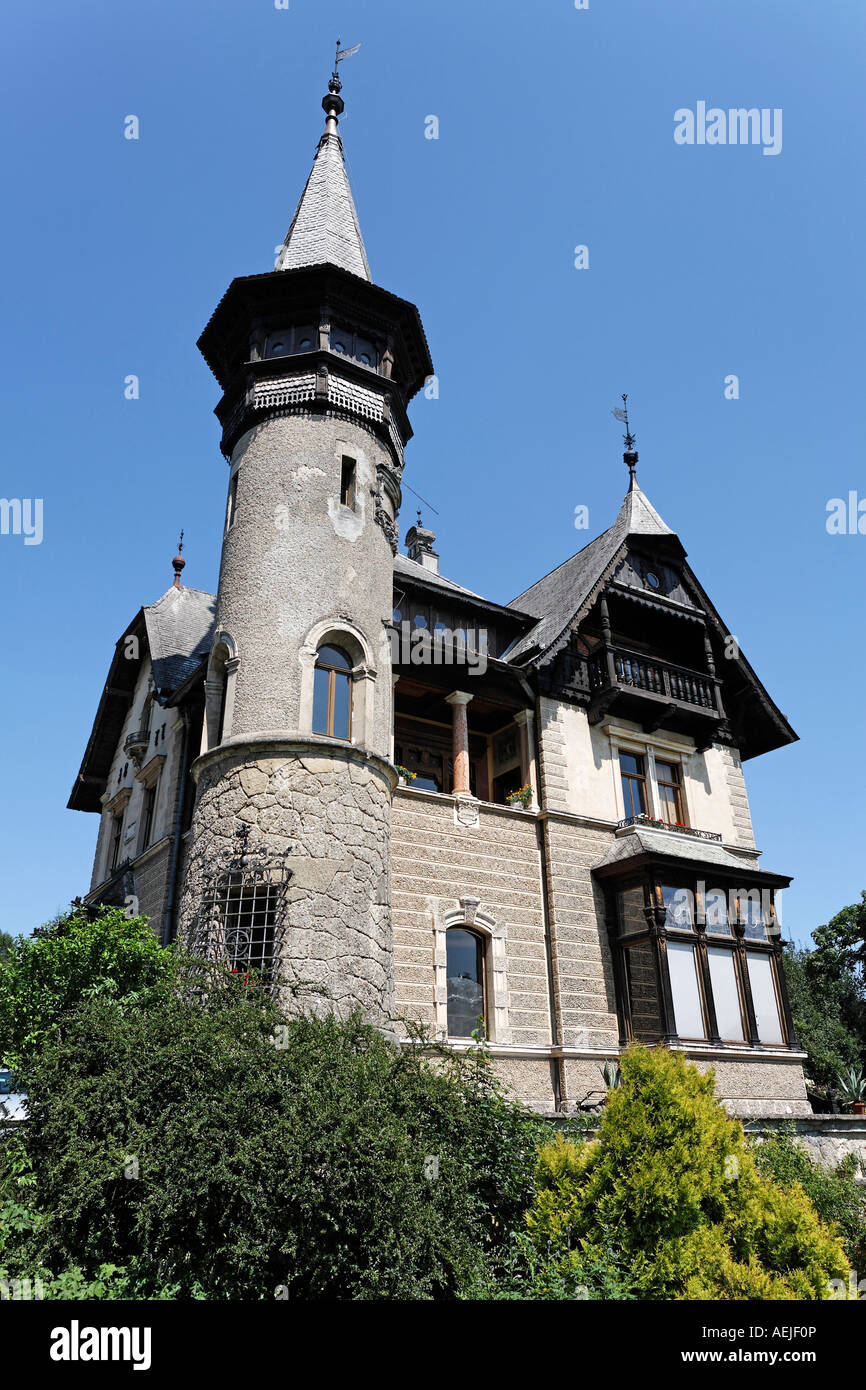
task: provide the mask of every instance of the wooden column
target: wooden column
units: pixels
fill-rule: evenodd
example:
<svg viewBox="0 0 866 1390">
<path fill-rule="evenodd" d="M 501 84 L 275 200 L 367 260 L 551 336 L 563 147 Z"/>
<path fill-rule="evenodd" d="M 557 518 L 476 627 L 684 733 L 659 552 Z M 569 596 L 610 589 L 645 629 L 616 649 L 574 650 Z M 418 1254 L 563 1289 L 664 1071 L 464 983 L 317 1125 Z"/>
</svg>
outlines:
<svg viewBox="0 0 866 1390">
<path fill-rule="evenodd" d="M 446 702 L 452 706 L 452 738 L 453 780 L 452 793 L 457 794 L 470 795 L 469 743 L 467 705 L 473 697 L 468 692 L 456 691 L 446 697 Z"/>
<path fill-rule="evenodd" d="M 606 659 L 606 667 L 609 687 L 614 687 L 617 682 L 614 655 L 611 644 L 612 640 L 612 634 L 607 597 L 605 593 L 600 600 L 600 616 Z"/>
</svg>

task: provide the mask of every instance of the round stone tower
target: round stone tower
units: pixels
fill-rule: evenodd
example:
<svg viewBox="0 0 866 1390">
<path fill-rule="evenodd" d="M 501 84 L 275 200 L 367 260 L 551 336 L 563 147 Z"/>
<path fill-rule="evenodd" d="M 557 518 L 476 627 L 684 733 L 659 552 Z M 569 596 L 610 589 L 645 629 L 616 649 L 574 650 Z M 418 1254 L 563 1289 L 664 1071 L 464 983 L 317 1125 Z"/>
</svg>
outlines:
<svg viewBox="0 0 866 1390">
<path fill-rule="evenodd" d="M 390 912 L 390 800 L 396 776 L 391 764 L 392 687 L 389 637 L 403 450 L 411 434 L 405 407 L 433 369 L 416 307 L 373 285 L 344 163 L 337 121 L 344 107 L 336 71 L 324 100 L 326 131 L 273 272 L 233 280 L 198 342 L 224 393 L 217 411 L 230 473 L 214 636 L 206 683 L 206 713 L 201 755 L 192 767 L 197 790 L 185 866 L 180 929 L 183 939 L 241 972 L 261 971 L 280 985 L 284 1002 L 345 1013 L 358 1006 L 379 1022 L 390 1016 L 393 982 Z"/>
</svg>

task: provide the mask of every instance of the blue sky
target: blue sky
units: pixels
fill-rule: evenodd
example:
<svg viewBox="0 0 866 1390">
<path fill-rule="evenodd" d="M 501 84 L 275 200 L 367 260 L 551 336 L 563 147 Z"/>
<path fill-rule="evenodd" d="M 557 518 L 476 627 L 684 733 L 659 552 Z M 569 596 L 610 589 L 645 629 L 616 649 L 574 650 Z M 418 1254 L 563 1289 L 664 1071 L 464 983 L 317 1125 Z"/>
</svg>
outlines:
<svg viewBox="0 0 866 1390">
<path fill-rule="evenodd" d="M 3 280 L 3 496 L 44 499 L 43 543 L 0 535 L 5 645 L 1 927 L 27 932 L 87 887 L 97 818 L 65 810 L 116 640 L 138 608 L 166 590 L 181 526 L 191 586 L 215 589 L 226 478 L 213 411 L 219 394 L 194 342 L 232 276 L 270 269 L 313 158 L 335 37 L 365 45 L 345 66 L 342 134 L 374 280 L 419 304 L 440 380 L 439 400 L 417 400 L 405 480 L 433 503 L 443 572 L 501 602 L 514 596 L 590 538 L 574 529 L 574 507 L 589 506 L 591 537 L 612 522 L 627 483 L 613 407 L 628 390 L 644 489 L 684 543 L 696 572 L 802 742 L 746 765 L 758 840 L 768 867 L 797 875 L 786 904 L 785 931 L 801 939 L 864 888 L 864 535 L 827 535 L 828 499 L 866 493 L 864 454 L 863 64 L 866 12 L 860 0 L 729 0 L 724 4 L 636 0 L 550 0 L 408 4 L 403 0 L 289 0 L 149 0 L 148 5 L 46 0 L 5 10 L 0 105 L 6 214 L 0 227 Z M 674 144 L 674 111 L 707 106 L 783 109 L 783 149 Z M 139 116 L 140 140 L 123 139 L 124 117 Z M 140 377 L 140 400 L 124 400 L 124 377 Z M 589 269 L 574 269 L 574 246 L 589 247 Z M 727 375 L 739 376 L 739 400 L 724 399 Z M 439 140 L 424 139 L 427 116 L 439 117 Z M 414 518 L 415 498 L 405 496 L 403 530 Z"/>
</svg>

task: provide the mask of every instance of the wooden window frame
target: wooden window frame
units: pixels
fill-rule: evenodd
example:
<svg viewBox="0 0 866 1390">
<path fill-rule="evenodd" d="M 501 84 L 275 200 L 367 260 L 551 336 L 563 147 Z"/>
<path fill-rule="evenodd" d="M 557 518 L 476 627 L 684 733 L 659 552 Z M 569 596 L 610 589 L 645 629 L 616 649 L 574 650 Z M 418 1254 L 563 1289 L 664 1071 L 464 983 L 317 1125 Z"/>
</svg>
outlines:
<svg viewBox="0 0 866 1390">
<path fill-rule="evenodd" d="M 142 813 L 142 834 L 140 854 L 149 848 L 152 842 L 153 829 L 155 821 L 155 813 L 157 792 L 159 783 L 157 779 L 144 787 Z"/>
<path fill-rule="evenodd" d="M 111 836 L 109 850 L 109 873 L 113 873 L 121 861 L 121 855 L 123 835 L 124 816 L 112 812 Z"/>
<path fill-rule="evenodd" d="M 785 1051 L 797 1046 L 786 988 L 783 984 L 780 945 L 767 935 L 775 918 L 775 907 L 772 901 L 764 938 L 747 937 L 737 896 L 736 920 L 729 920 L 730 936 L 706 930 L 704 902 L 696 887 L 703 875 L 690 875 L 655 864 L 637 876 L 628 876 L 611 881 L 607 915 L 609 940 L 613 949 L 622 1045 L 638 1039 L 634 1031 L 626 958 L 627 951 L 642 943 L 652 943 L 655 955 L 659 1017 L 663 1034 L 659 1040 L 669 1045 L 683 1044 L 717 1048 L 755 1049 L 768 1052 Z M 696 970 L 705 1034 L 702 1038 L 681 1037 L 676 1031 L 674 1005 L 667 955 L 667 942 L 691 943 L 694 947 Z M 718 1030 L 708 951 L 716 948 L 731 951 L 742 1026 L 742 1039 L 721 1038 Z M 768 1042 L 759 1037 L 751 996 L 748 961 L 750 955 L 766 955 L 770 961 L 782 1042 Z M 645 929 L 626 934 L 621 933 L 620 894 L 641 884 L 650 918 Z M 691 926 L 667 924 L 663 888 L 688 888 L 695 904 Z M 709 886 L 727 893 L 744 887 L 721 876 Z M 750 886 L 761 891 L 757 883 Z"/>
<path fill-rule="evenodd" d="M 237 512 L 237 498 L 239 470 L 235 470 L 230 479 L 227 501 L 225 531 L 227 532 L 234 526 Z"/>
<path fill-rule="evenodd" d="M 680 764 L 674 762 L 667 758 L 655 759 L 655 776 L 659 818 L 665 821 L 668 826 L 687 824 L 684 818 L 684 803 L 682 785 L 682 769 Z M 667 818 L 666 809 L 669 803 L 662 793 L 663 788 L 673 789 L 674 795 L 674 801 L 676 812 L 676 820 L 672 821 Z M 660 762 L 671 769 L 675 780 L 673 781 L 660 777 L 658 770 Z"/>
<path fill-rule="evenodd" d="M 625 748 L 618 748 L 617 753 L 625 818 L 649 814 L 647 763 L 647 757 L 645 753 L 637 753 Z M 642 789 L 643 808 L 639 811 L 629 810 L 629 802 L 634 802 L 630 787 L 632 782 L 636 782 Z M 643 770 L 640 774 L 623 771 L 622 761 L 623 756 L 634 758 Z M 626 784 L 629 784 L 629 801 L 626 801 Z"/>
<path fill-rule="evenodd" d="M 320 670 L 328 672 L 328 691 L 325 736 L 337 739 L 342 742 L 351 743 L 352 735 L 353 676 L 350 658 L 347 653 L 343 652 L 349 667 L 338 667 L 320 658 L 318 651 L 314 669 L 314 707 L 315 705 L 315 672 Z M 348 689 L 347 731 L 345 736 L 334 734 L 334 700 L 337 676 L 347 679 Z M 326 642 L 322 646 L 332 646 L 339 650 L 336 643 Z M 321 734 L 322 730 L 312 730 Z"/>
</svg>

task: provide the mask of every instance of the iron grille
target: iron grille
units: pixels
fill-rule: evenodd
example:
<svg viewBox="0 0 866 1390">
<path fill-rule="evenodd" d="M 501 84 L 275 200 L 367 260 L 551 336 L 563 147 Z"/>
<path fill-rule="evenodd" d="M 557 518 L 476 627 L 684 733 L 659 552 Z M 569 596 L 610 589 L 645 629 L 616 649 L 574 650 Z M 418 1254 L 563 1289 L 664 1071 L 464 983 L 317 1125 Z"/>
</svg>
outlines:
<svg viewBox="0 0 866 1390">
<path fill-rule="evenodd" d="M 194 954 L 213 961 L 225 962 L 232 971 L 244 975 L 255 975 L 271 984 L 278 979 L 285 924 L 286 891 L 293 872 L 284 865 L 270 862 L 260 854 L 247 852 L 244 836 L 243 853 L 216 869 L 204 886 L 200 910 L 193 929 L 191 947 Z"/>
</svg>

